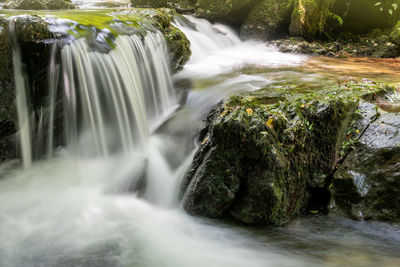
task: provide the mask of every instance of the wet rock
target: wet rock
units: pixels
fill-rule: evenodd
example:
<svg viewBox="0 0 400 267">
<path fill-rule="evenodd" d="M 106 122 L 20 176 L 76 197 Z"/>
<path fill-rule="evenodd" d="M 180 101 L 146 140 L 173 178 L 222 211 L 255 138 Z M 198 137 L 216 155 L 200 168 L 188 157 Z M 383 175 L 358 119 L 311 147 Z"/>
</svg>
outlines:
<svg viewBox="0 0 400 267">
<path fill-rule="evenodd" d="M 183 206 L 190 214 L 216 218 L 233 218 L 245 224 L 261 224 L 282 225 L 298 213 L 309 208 L 314 208 L 323 202 L 328 205 L 330 195 L 327 189 L 327 184 L 341 157 L 342 144 L 346 139 L 360 99 L 366 92 L 359 88 L 349 89 L 344 87 L 315 93 L 294 92 L 293 88 L 281 91 L 268 88 L 254 92 L 250 96 L 232 97 L 216 107 L 209 116 L 205 135 L 201 136 L 201 145 L 183 182 Z M 313 205 L 308 205 L 312 201 Z"/>
<path fill-rule="evenodd" d="M 340 213 L 355 219 L 365 219 L 382 220 L 396 222 L 400 221 L 400 119 L 399 113 L 383 113 L 378 116 L 376 105 L 369 104 L 365 106 L 362 112 L 365 115 L 359 122 L 362 133 L 357 141 L 354 145 L 354 149 L 348 154 L 345 160 L 334 175 L 332 191 L 333 199 L 332 207 L 333 211 Z"/>
<path fill-rule="evenodd" d="M 291 0 L 277 1 L 279 0 L 264 0 L 264 1 L 255 6 L 253 10 L 249 13 L 246 19 L 242 25 L 240 31 L 240 36 L 244 39 L 248 39 L 269 40 L 278 36 L 284 35 L 288 33 L 288 29 L 290 22 L 290 15 L 292 11 L 293 7 Z"/>
<path fill-rule="evenodd" d="M 2 7 L 5 9 L 14 9 L 35 10 L 43 10 L 47 9 L 51 10 L 68 9 L 75 9 L 76 5 L 69 0 L 56 0 L 58 1 L 50 0 L 7 0 L 4 6 Z"/>
<path fill-rule="evenodd" d="M 298 53 L 314 55 L 323 55 L 335 57 L 350 57 L 354 56 L 382 58 L 391 58 L 400 56 L 400 43 L 393 42 L 392 38 L 387 35 L 382 34 L 378 37 L 374 38 L 372 33 L 364 36 L 356 36 L 352 34 L 341 35 L 336 41 L 307 41 L 303 38 L 299 37 L 293 37 L 271 41 L 271 44 L 277 47 L 281 52 Z"/>
<path fill-rule="evenodd" d="M 168 46 L 170 54 L 170 59 L 172 71 L 176 71 L 182 69 L 184 65 L 188 62 L 191 56 L 191 46 L 190 42 L 184 33 L 174 26 L 172 22 L 174 18 L 174 14 L 171 10 L 167 9 L 158 9 L 148 13 L 148 17 L 150 17 L 153 22 L 152 24 L 162 32 L 164 36 Z"/>
</svg>

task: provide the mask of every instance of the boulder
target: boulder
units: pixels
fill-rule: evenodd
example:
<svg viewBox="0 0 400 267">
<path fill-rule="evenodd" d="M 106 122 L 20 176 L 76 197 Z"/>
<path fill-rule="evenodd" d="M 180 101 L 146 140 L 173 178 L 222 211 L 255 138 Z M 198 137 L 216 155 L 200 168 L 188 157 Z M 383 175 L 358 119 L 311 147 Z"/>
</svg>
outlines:
<svg viewBox="0 0 400 267">
<path fill-rule="evenodd" d="M 331 205 L 332 211 L 348 216 L 354 219 L 377 220 L 381 220 L 393 222 L 400 222 L 400 113 L 400 106 L 397 104 L 397 109 L 388 109 L 388 107 L 394 107 L 396 104 L 385 104 L 377 103 L 387 111 L 378 110 L 377 106 L 372 104 L 363 104 L 360 108 L 360 112 L 363 116 L 358 122 L 358 126 L 360 133 L 356 140 L 351 151 L 335 173 L 331 189 L 333 200 Z"/>
<path fill-rule="evenodd" d="M 343 153 L 343 143 L 348 141 L 349 129 L 352 125 L 360 97 L 375 90 L 375 86 L 363 86 L 357 84 L 350 86 L 345 85 L 337 88 L 328 88 L 317 92 L 304 90 L 297 92 L 290 86 L 285 89 L 268 88 L 257 91 L 247 96 L 234 96 L 219 104 L 208 116 L 208 125 L 200 137 L 200 146 L 182 184 L 183 207 L 190 214 L 216 218 L 232 218 L 246 224 L 260 224 L 281 225 L 301 211 L 312 210 L 323 211 L 329 203 L 330 195 L 328 188 L 330 180 Z"/>
<path fill-rule="evenodd" d="M 75 9 L 76 5 L 69 0 L 56 0 L 58 1 L 50 0 L 7 0 L 2 8 L 7 9 L 14 9 L 35 10 L 43 10 L 47 9 L 51 10 L 70 9 Z"/>
<path fill-rule="evenodd" d="M 207 19 L 211 21 L 217 21 L 227 23 L 233 26 L 240 27 L 240 26 L 246 18 L 248 13 L 253 10 L 255 6 L 263 0 L 197 0 L 196 4 L 197 10 L 197 14 L 199 17 Z"/>
<path fill-rule="evenodd" d="M 240 35 L 242 39 L 248 39 L 269 40 L 281 36 L 287 35 L 290 22 L 290 16 L 293 8 L 293 4 L 291 0 L 264 0 L 264 1 L 255 6 L 251 12 L 248 15 L 246 19 L 242 25 L 240 31 Z"/>
</svg>

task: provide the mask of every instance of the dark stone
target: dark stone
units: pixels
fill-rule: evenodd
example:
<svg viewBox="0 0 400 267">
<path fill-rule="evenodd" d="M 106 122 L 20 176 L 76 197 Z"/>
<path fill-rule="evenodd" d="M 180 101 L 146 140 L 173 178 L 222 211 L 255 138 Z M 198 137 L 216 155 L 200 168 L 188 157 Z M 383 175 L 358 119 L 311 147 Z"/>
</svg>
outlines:
<svg viewBox="0 0 400 267">
<path fill-rule="evenodd" d="M 365 114 L 358 124 L 362 132 L 352 151 L 347 156 L 344 162 L 340 166 L 334 177 L 332 192 L 334 200 L 332 209 L 337 212 L 356 219 L 367 219 L 382 220 L 396 222 L 400 222 L 400 115 L 397 113 L 384 113 L 377 117 L 377 106 L 370 104 L 364 108 L 363 114 Z"/>
<path fill-rule="evenodd" d="M 280 36 L 284 36 L 288 34 L 288 30 L 290 22 L 290 16 L 293 9 L 293 5 L 291 0 L 264 0 L 264 1 L 255 6 L 241 26 L 240 33 L 241 38 L 248 39 L 269 40 Z"/>
<path fill-rule="evenodd" d="M 246 97 L 232 97 L 213 110 L 208 118 L 207 134 L 201 141 L 202 143 L 183 182 L 183 207 L 191 214 L 215 218 L 231 217 L 246 224 L 262 224 L 281 225 L 289 220 L 300 211 L 309 208 L 325 209 L 329 201 L 329 191 L 325 187 L 339 160 L 343 142 L 358 104 L 358 96 L 344 91 L 336 95 L 320 101 L 318 96 L 304 93 L 295 96 L 282 94 L 278 97 L 275 92 L 265 89 Z"/>
</svg>

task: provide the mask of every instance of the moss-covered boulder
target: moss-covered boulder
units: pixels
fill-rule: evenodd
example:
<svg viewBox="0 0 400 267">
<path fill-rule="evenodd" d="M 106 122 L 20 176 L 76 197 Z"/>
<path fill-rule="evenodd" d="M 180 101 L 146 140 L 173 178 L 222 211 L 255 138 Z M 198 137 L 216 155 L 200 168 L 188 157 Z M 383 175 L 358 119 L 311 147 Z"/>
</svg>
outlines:
<svg viewBox="0 0 400 267">
<path fill-rule="evenodd" d="M 197 8 L 197 14 L 199 17 L 207 19 L 213 21 L 218 21 L 227 23 L 237 27 L 239 27 L 246 18 L 248 13 L 253 10 L 255 6 L 263 0 L 197 0 L 196 4 Z"/>
<path fill-rule="evenodd" d="M 75 9 L 76 5 L 69 0 L 56 0 L 58 1 L 50 0 L 7 0 L 4 6 L 2 7 L 5 9 L 14 9 L 35 10 L 43 10 L 47 9 L 51 10 L 70 9 Z"/>
<path fill-rule="evenodd" d="M 275 38 L 279 36 L 283 36 L 287 34 L 290 22 L 290 17 L 293 7 L 293 0 L 264 0 L 264 1 L 255 6 L 241 26 L 240 33 L 241 38 L 246 39 L 251 39 L 268 40 Z"/>
<path fill-rule="evenodd" d="M 355 84 L 315 91 L 309 89 L 305 91 L 296 91 L 290 86 L 282 88 L 271 87 L 254 92 L 247 96 L 237 96 L 229 98 L 212 111 L 208 119 L 208 125 L 200 137 L 201 144 L 182 185 L 183 191 L 183 207 L 191 214 L 215 218 L 233 218 L 246 224 L 265 224 L 280 225 L 286 222 L 301 210 L 323 210 L 329 203 L 329 183 L 338 163 L 342 158 L 343 141 L 347 141 L 361 96 L 377 89 L 372 87 Z"/>
<path fill-rule="evenodd" d="M 390 103 L 385 104 L 377 103 L 387 110 L 378 110 L 377 105 L 365 103 L 360 106 L 359 113 L 361 116 L 357 123 L 359 134 L 352 145 L 352 150 L 345 158 L 344 162 L 340 166 L 334 177 L 331 189 L 333 197 L 332 210 L 338 213 L 355 219 L 380 220 L 395 222 L 400 222 L 400 113 L 400 104 Z"/>
<path fill-rule="evenodd" d="M 152 21 L 152 25 L 154 26 L 162 32 L 164 36 L 168 46 L 170 54 L 170 60 L 173 71 L 181 70 L 185 64 L 189 61 L 191 55 L 190 42 L 187 38 L 185 34 L 173 25 L 174 13 L 169 9 L 157 9 L 147 13 L 147 15 Z"/>
</svg>

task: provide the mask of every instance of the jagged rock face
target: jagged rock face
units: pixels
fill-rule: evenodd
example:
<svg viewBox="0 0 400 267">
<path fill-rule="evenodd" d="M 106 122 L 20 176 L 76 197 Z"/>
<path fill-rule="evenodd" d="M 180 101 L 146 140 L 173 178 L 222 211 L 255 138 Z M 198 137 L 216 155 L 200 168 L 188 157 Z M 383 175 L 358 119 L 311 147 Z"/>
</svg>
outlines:
<svg viewBox="0 0 400 267">
<path fill-rule="evenodd" d="M 328 205 L 329 195 L 327 188 L 329 180 L 340 158 L 340 151 L 358 104 L 358 93 L 343 92 L 328 99 L 314 95 L 287 96 L 265 91 L 250 97 L 233 97 L 217 107 L 208 118 L 209 123 L 206 135 L 201 137 L 202 143 L 183 182 L 183 207 L 191 214 L 217 218 L 231 217 L 246 224 L 264 224 L 279 225 L 283 224 L 308 205 L 313 191 L 325 190 L 328 195 L 315 201 L 322 205 Z"/>
<path fill-rule="evenodd" d="M 58 1 L 50 0 L 8 0 L 3 7 L 5 9 L 15 9 L 36 10 L 43 10 L 48 9 L 52 10 L 67 9 L 75 9 L 76 5 L 69 0 L 56 0 Z"/>
<path fill-rule="evenodd" d="M 264 1 L 255 6 L 249 14 L 244 22 L 241 27 L 240 34 L 241 38 L 245 39 L 249 39 L 268 40 L 287 34 L 290 22 L 290 15 L 293 8 L 293 4 L 291 0 L 264 0 Z"/>
<path fill-rule="evenodd" d="M 333 198 L 332 209 L 335 211 L 355 219 L 370 219 L 400 222 L 400 115 L 397 113 L 389 113 L 379 114 L 375 105 L 368 104 L 364 104 L 360 107 L 360 111 L 363 116 L 358 123 L 361 133 L 353 149 L 347 156 L 344 162 L 340 166 L 334 177 L 332 190 Z"/>
</svg>

